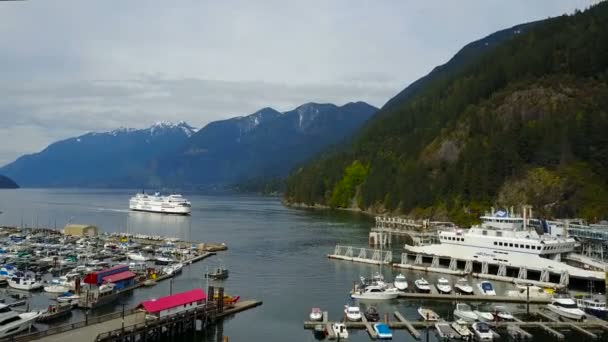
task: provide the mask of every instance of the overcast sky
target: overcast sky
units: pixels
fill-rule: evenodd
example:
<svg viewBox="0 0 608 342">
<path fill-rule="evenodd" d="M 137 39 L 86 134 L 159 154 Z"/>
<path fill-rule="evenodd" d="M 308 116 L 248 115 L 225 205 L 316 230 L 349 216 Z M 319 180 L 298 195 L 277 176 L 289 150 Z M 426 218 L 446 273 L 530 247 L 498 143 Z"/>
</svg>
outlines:
<svg viewBox="0 0 608 342">
<path fill-rule="evenodd" d="M 0 2 L 0 166 L 21 155 L 41 150 L 51 142 L 91 131 L 103 131 L 121 127 L 146 127 L 157 121 L 185 121 L 198 128 L 213 120 L 248 114 L 267 106 L 284 111 L 310 101 L 340 103 L 363 100 L 379 107 L 407 85 L 430 71 L 434 66 L 444 63 L 464 45 L 498 30 L 522 23 L 573 12 L 576 8 L 583 9 L 596 1 L 587 0 L 433 1 L 329 0 L 275 1 L 129 0 L 31 0 L 22 2 Z"/>
</svg>

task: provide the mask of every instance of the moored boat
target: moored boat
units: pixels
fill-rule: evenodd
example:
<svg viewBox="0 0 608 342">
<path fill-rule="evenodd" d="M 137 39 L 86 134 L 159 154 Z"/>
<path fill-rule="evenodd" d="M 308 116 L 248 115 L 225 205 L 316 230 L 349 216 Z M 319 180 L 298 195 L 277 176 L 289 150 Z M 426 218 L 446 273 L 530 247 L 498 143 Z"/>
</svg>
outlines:
<svg viewBox="0 0 608 342">
<path fill-rule="evenodd" d="M 418 279 L 414 282 L 416 287 L 418 291 L 422 292 L 427 293 L 431 291 L 430 285 L 426 279 L 422 278 L 421 278 L 419 279 Z"/>
<path fill-rule="evenodd" d="M 361 311 L 359 307 L 357 306 L 353 306 L 345 305 L 344 314 L 345 312 L 346 318 L 350 321 L 360 321 L 362 318 Z"/>
<path fill-rule="evenodd" d="M 472 311 L 477 315 L 479 321 L 484 322 L 490 322 L 494 320 L 494 316 L 493 314 L 489 312 L 485 312 L 477 310 Z"/>
<path fill-rule="evenodd" d="M 584 311 L 578 308 L 577 303 L 567 294 L 558 293 L 554 295 L 551 303 L 547 304 L 547 308 L 551 311 L 563 317 L 575 320 L 585 320 L 586 316 Z"/>
<path fill-rule="evenodd" d="M 346 326 L 344 323 L 333 323 L 332 325 L 332 329 L 335 335 L 340 339 L 347 339 L 349 336 Z"/>
<path fill-rule="evenodd" d="M 39 311 L 27 312 L 19 314 L 14 311 L 12 311 L 10 307 L 4 304 L 0 304 L 0 322 L 3 324 L 0 324 L 0 338 L 5 338 L 19 333 L 29 329 L 37 318 L 43 313 Z"/>
<path fill-rule="evenodd" d="M 427 308 L 419 307 L 417 311 L 418 311 L 419 315 L 426 321 L 437 321 L 441 318 L 440 317 L 437 313 L 432 310 Z"/>
<path fill-rule="evenodd" d="M 451 293 L 452 289 L 450 284 L 448 280 L 445 278 L 441 277 L 437 280 L 436 287 L 439 293 L 443 294 L 447 294 Z"/>
<path fill-rule="evenodd" d="M 489 296 L 496 296 L 496 293 L 493 286 L 491 282 L 487 281 L 483 281 L 480 283 L 478 283 L 478 287 L 481 292 L 481 294 Z"/>
<path fill-rule="evenodd" d="M 605 302 L 595 298 L 586 297 L 584 298 L 577 298 L 577 306 L 581 309 L 588 313 L 593 315 L 599 318 L 604 319 L 608 318 L 608 309 Z"/>
<path fill-rule="evenodd" d="M 453 339 L 459 337 L 459 335 L 451 326 L 448 322 L 439 322 L 434 324 L 437 331 L 438 336 L 442 339 Z"/>
<path fill-rule="evenodd" d="M 463 303 L 457 303 L 455 309 L 453 313 L 455 317 L 469 323 L 475 322 L 478 318 L 477 314 L 476 313 L 472 311 L 471 307 L 467 304 Z"/>
<path fill-rule="evenodd" d="M 395 278 L 393 283 L 394 287 L 401 291 L 403 291 L 407 289 L 408 285 L 406 278 L 403 274 L 399 273 Z"/>
<path fill-rule="evenodd" d="M 8 280 L 8 285 L 12 288 L 29 291 L 37 290 L 43 287 L 42 283 L 32 278 L 20 277 L 13 277 Z"/>
<path fill-rule="evenodd" d="M 474 336 L 477 341 L 492 341 L 495 333 L 491 330 L 489 325 L 487 323 L 481 322 L 477 322 L 472 324 L 472 328 Z"/>
<path fill-rule="evenodd" d="M 469 285 L 469 284 L 466 278 L 462 278 L 458 280 L 454 286 L 455 290 L 460 293 L 463 294 L 468 295 L 472 295 L 473 293 L 473 287 Z"/>
<path fill-rule="evenodd" d="M 467 322 L 462 320 L 457 320 L 451 323 L 451 327 L 459 334 L 461 339 L 466 340 L 470 339 L 473 335 L 473 334 L 467 325 Z"/>
<path fill-rule="evenodd" d="M 375 322 L 379 321 L 380 317 L 380 315 L 376 307 L 372 305 L 372 306 L 367 307 L 364 313 L 364 314 L 366 318 L 369 322 Z"/>
<path fill-rule="evenodd" d="M 505 306 L 495 306 L 494 309 L 494 316 L 495 316 L 502 320 L 510 321 L 514 320 L 514 316 L 509 312 Z"/>
<path fill-rule="evenodd" d="M 318 321 L 322 320 L 323 316 L 321 309 L 317 307 L 313 308 L 312 308 L 311 312 L 309 315 L 310 320 L 313 321 Z"/>
<path fill-rule="evenodd" d="M 373 327 L 377 334 L 380 339 L 392 339 L 393 335 L 391 330 L 389 326 L 387 324 L 383 323 L 375 323 Z"/>
<path fill-rule="evenodd" d="M 399 295 L 399 291 L 395 288 L 383 288 L 377 285 L 372 285 L 361 288 L 357 286 L 351 293 L 351 298 L 355 299 L 374 300 L 387 300 L 396 299 Z"/>
<path fill-rule="evenodd" d="M 60 303 L 53 305 L 49 305 L 46 311 L 45 311 L 38 317 L 37 322 L 48 322 L 60 318 L 70 315 L 73 306 L 68 303 Z"/>
</svg>

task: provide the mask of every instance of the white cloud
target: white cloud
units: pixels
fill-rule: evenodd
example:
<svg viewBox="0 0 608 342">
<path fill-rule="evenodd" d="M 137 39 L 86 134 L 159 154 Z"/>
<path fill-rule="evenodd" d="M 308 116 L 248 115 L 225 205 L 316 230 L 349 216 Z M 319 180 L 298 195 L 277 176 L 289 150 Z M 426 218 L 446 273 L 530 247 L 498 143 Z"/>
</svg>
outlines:
<svg viewBox="0 0 608 342">
<path fill-rule="evenodd" d="M 595 1 L 457 1 L 365 1 L 361 0 L 253 1 L 150 0 L 144 1 L 105 0 L 55 0 L 50 1 L 0 2 L 0 137 L 0 165 L 26 152 L 38 151 L 52 141 L 92 130 L 108 130 L 120 126 L 142 127 L 158 120 L 185 120 L 198 127 L 217 119 L 246 114 L 268 105 L 284 111 L 308 101 L 342 103 L 361 100 L 380 106 L 405 86 L 447 60 L 464 44 L 506 27 L 586 7 Z"/>
</svg>

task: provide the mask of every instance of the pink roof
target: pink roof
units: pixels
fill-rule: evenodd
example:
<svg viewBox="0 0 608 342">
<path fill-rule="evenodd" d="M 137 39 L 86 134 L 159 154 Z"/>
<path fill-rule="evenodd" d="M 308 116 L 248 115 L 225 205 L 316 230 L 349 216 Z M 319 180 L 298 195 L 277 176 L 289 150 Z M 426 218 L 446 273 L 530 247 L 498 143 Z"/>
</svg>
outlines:
<svg viewBox="0 0 608 342">
<path fill-rule="evenodd" d="M 145 301 L 140 304 L 149 313 L 157 313 L 163 310 L 169 309 L 186 304 L 189 304 L 193 302 L 202 301 L 206 299 L 206 294 L 201 288 L 197 288 L 192 290 L 164 297 L 154 300 Z"/>
<path fill-rule="evenodd" d="M 104 282 L 108 282 L 113 283 L 123 280 L 130 279 L 136 277 L 136 274 L 130 271 L 125 271 L 123 272 L 117 273 L 112 275 L 103 277 L 102 281 Z"/>
</svg>

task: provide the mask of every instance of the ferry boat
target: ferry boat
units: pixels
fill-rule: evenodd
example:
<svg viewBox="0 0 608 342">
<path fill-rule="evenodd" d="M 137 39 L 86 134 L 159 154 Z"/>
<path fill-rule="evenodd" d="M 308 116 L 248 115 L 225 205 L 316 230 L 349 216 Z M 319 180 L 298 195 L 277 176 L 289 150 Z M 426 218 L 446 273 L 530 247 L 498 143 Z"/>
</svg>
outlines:
<svg viewBox="0 0 608 342">
<path fill-rule="evenodd" d="M 571 277 L 595 280 L 604 280 L 604 273 L 573 266 L 560 261 L 574 251 L 576 242 L 574 238 L 555 236 L 544 232 L 543 227 L 534 227 L 530 224 L 532 220 L 526 218 L 525 209 L 523 218 L 505 210 L 493 211 L 481 217 L 482 223 L 469 229 L 442 228 L 438 230 L 439 243 L 417 246 L 404 245 L 405 250 L 412 253 L 474 261 L 480 263 L 484 262 L 495 265 L 502 264 L 511 267 L 519 268 L 524 267 L 538 271 L 547 269 L 559 274 L 565 272 Z"/>
<path fill-rule="evenodd" d="M 129 204 L 130 210 L 160 213 L 173 214 L 190 215 L 191 211 L 191 202 L 187 200 L 179 194 L 171 194 L 167 196 L 162 196 L 157 192 L 153 195 L 149 195 L 143 192 L 142 193 L 138 193 L 130 199 Z"/>
</svg>

